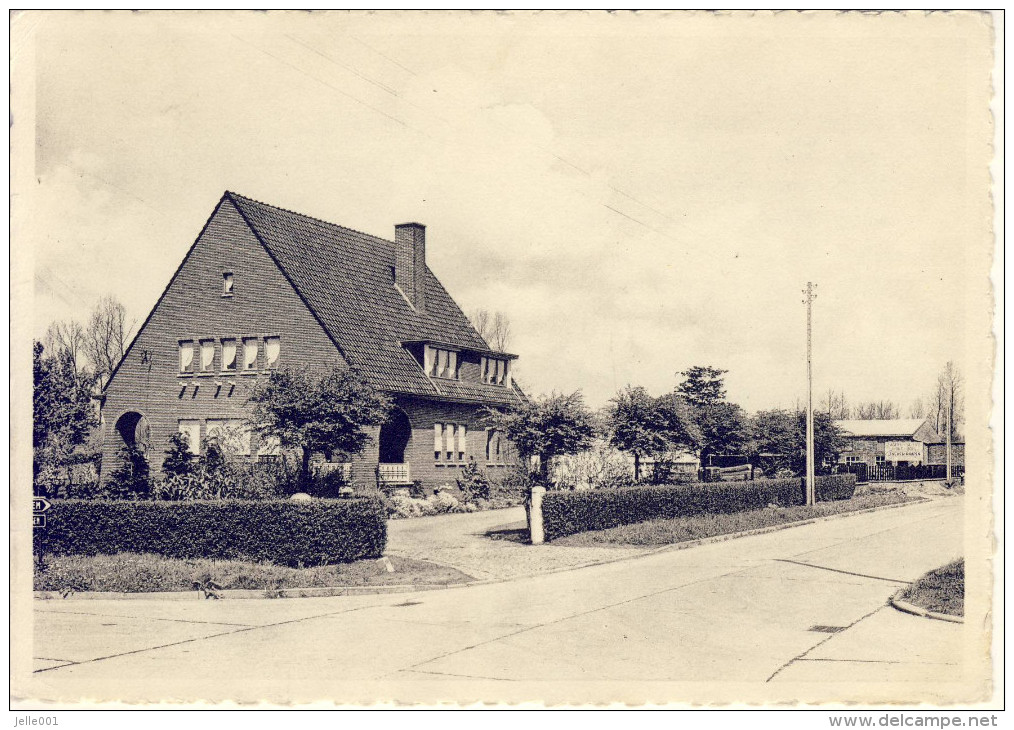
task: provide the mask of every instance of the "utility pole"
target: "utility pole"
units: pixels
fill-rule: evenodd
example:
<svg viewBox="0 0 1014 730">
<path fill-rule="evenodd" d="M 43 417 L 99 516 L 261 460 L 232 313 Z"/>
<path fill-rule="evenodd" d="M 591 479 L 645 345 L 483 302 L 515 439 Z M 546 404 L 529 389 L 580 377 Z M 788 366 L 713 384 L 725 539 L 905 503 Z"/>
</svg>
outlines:
<svg viewBox="0 0 1014 730">
<path fill-rule="evenodd" d="M 815 504 L 815 479 L 814 446 L 813 397 L 812 360 L 812 304 L 816 296 L 812 282 L 808 282 L 805 292 L 806 297 L 804 301 L 807 308 L 807 386 L 808 390 L 806 420 L 806 503 L 809 507 Z"/>
<path fill-rule="evenodd" d="M 946 475 L 945 484 L 947 488 L 951 488 L 952 472 L 952 437 L 951 433 L 952 429 L 953 389 L 953 379 L 948 388 L 948 402 L 946 428 Z"/>
</svg>

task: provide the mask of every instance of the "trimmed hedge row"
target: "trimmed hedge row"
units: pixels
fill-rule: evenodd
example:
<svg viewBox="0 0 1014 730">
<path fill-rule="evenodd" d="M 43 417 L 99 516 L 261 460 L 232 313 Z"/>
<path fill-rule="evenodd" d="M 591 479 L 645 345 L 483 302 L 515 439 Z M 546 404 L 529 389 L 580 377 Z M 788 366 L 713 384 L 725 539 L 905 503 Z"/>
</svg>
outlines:
<svg viewBox="0 0 1014 730">
<path fill-rule="evenodd" d="M 256 501 L 236 500 L 182 502 L 81 500 L 54 500 L 46 514 L 47 527 L 34 530 L 36 539 L 43 539 L 46 553 L 92 555 L 125 552 L 150 553 L 181 559 L 199 558 L 265 561 L 292 567 L 326 565 L 382 556 L 387 541 L 386 512 L 378 499 L 362 498 L 337 500 L 320 499 L 304 502 L 285 500 Z"/>
<path fill-rule="evenodd" d="M 700 483 L 685 485 L 636 487 L 579 491 L 550 491 L 544 495 L 542 508 L 545 539 L 550 540 L 589 530 L 600 530 L 655 519 L 669 519 L 700 514 L 723 514 L 764 508 L 771 504 L 790 506 L 806 503 L 802 478 L 736 482 Z M 822 501 L 852 498 L 856 481 L 853 474 L 817 478 L 817 500 Z"/>
</svg>

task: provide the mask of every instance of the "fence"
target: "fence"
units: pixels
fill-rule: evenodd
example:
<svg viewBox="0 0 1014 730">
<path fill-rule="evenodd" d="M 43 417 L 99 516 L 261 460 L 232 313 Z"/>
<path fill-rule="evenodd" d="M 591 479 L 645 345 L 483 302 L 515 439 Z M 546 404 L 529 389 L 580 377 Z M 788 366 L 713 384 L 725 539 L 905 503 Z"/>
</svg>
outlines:
<svg viewBox="0 0 1014 730">
<path fill-rule="evenodd" d="M 848 473 L 855 474 L 858 482 L 908 481 L 946 479 L 946 465 L 939 464 L 921 465 L 897 465 L 890 463 L 879 464 L 871 466 L 864 463 L 836 465 L 836 473 Z M 964 477 L 964 465 L 952 465 L 951 472 L 952 478 Z"/>
</svg>

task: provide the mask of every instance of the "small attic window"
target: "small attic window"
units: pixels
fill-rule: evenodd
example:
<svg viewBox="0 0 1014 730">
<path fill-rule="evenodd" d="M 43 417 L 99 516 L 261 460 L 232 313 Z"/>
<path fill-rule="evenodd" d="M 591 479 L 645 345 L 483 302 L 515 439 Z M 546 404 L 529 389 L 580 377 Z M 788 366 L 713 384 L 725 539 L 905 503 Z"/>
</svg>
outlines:
<svg viewBox="0 0 1014 730">
<path fill-rule="evenodd" d="M 391 279 L 392 281 L 396 281 L 396 267 L 394 266 L 390 266 L 390 271 Z"/>
<path fill-rule="evenodd" d="M 234 281 L 234 277 L 232 272 L 223 272 L 223 285 L 222 296 L 233 296 Z"/>
</svg>

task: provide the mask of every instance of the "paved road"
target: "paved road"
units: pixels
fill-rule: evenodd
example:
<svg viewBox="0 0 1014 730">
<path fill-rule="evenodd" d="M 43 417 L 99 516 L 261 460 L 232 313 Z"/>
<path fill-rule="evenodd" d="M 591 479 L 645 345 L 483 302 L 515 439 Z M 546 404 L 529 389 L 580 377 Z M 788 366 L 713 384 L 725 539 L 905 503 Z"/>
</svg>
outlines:
<svg viewBox="0 0 1014 730">
<path fill-rule="evenodd" d="M 730 699 L 874 698 L 920 699 L 931 681 L 937 698 L 965 674 L 961 648 L 966 627 L 899 614 L 884 603 L 900 586 L 962 553 L 962 498 L 955 497 L 682 550 L 664 552 L 593 567 L 490 584 L 420 593 L 313 599 L 210 601 L 36 601 L 35 669 L 26 692 L 34 697 L 63 698 L 290 700 L 465 699 L 523 699 L 600 701 L 621 696 L 635 702 L 726 696 Z"/>
</svg>

